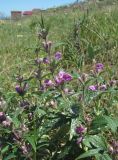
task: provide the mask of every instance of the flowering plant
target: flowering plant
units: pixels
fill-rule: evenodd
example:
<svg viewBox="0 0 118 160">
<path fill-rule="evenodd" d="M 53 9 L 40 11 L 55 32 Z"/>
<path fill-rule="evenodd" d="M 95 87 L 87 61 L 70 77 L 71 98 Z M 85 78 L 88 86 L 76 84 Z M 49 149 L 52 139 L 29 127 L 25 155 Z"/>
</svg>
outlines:
<svg viewBox="0 0 118 160">
<path fill-rule="evenodd" d="M 117 97 L 118 83 L 116 78 L 112 77 L 108 71 L 105 74 L 105 66 L 101 63 L 93 63 L 92 68 L 93 70 L 86 73 L 81 68 L 80 70 L 71 68 L 67 69 L 62 67 L 65 61 L 63 55 L 65 54 L 59 50 L 54 49 L 52 41 L 48 40 L 48 35 L 49 31 L 46 27 L 43 19 L 41 16 L 40 29 L 37 34 L 39 46 L 35 49 L 34 53 L 33 66 L 30 75 L 22 75 L 22 71 L 20 68 L 16 77 L 16 85 L 14 85 L 14 90 L 9 99 L 6 94 L 5 97 L 7 107 L 3 107 L 3 98 L 0 99 L 0 142 L 1 155 L 2 159 L 8 159 L 49 160 L 63 160 L 61 159 L 68 160 L 88 159 L 92 160 L 93 158 L 97 160 L 106 159 L 112 160 L 112 159 L 116 160 L 118 153 L 118 138 L 117 134 L 118 126 L 118 119 L 115 115 L 116 109 L 112 107 L 117 101 Z"/>
</svg>

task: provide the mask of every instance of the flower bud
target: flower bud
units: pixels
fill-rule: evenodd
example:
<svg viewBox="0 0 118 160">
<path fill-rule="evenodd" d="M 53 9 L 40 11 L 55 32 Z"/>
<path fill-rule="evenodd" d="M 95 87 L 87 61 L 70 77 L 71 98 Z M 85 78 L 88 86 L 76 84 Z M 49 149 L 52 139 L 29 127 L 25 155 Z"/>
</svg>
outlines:
<svg viewBox="0 0 118 160">
<path fill-rule="evenodd" d="M 112 146 L 109 146 L 109 149 L 108 149 L 111 154 L 113 154 L 114 150 Z"/>
<path fill-rule="evenodd" d="M 26 146 L 27 145 L 23 145 L 22 144 L 21 149 L 24 155 L 28 154 L 28 150 Z"/>
<path fill-rule="evenodd" d="M 100 73 L 104 68 L 104 65 L 102 63 L 98 63 L 95 65 L 95 69 L 96 73 Z"/>
<path fill-rule="evenodd" d="M 81 77 L 84 83 L 85 82 L 88 80 L 88 74 L 84 73 L 81 75 Z"/>
<path fill-rule="evenodd" d="M 49 59 L 45 57 L 44 59 L 43 57 L 43 63 L 45 64 L 49 64 L 50 63 Z"/>
<path fill-rule="evenodd" d="M 0 123 L 1 123 L 6 120 L 6 116 L 4 112 L 0 112 Z"/>
<path fill-rule="evenodd" d="M 20 102 L 20 107 L 26 109 L 28 109 L 30 105 L 31 104 L 27 101 L 24 100 Z"/>
<path fill-rule="evenodd" d="M 111 80 L 109 83 L 111 87 L 116 86 L 117 82 L 117 80 Z"/>
<path fill-rule="evenodd" d="M 87 128 L 86 129 L 83 125 L 79 125 L 81 126 L 76 127 L 75 132 L 78 134 L 82 134 L 86 132 Z"/>
<path fill-rule="evenodd" d="M 51 49 L 52 43 L 53 42 L 49 41 L 47 42 L 43 42 L 43 46 L 46 52 L 49 53 Z"/>
<path fill-rule="evenodd" d="M 15 88 L 17 93 L 21 96 L 23 96 L 26 92 L 28 88 L 28 84 L 26 83 L 24 83 L 23 87 L 19 85 L 18 86 L 17 84 Z"/>
<path fill-rule="evenodd" d="M 81 135 L 81 137 L 77 139 L 77 144 L 80 145 L 82 143 L 83 137 Z"/>
<path fill-rule="evenodd" d="M 92 85 L 87 88 L 92 91 L 97 91 L 98 89 L 99 88 L 95 85 Z"/>
<path fill-rule="evenodd" d="M 54 85 L 52 81 L 48 79 L 47 78 L 44 82 L 44 86 L 47 87 L 52 87 Z"/>
<path fill-rule="evenodd" d="M 98 88 L 102 91 L 103 91 L 107 90 L 107 86 L 104 84 L 105 85 L 102 85 Z"/>
<path fill-rule="evenodd" d="M 20 85 L 16 85 L 15 90 L 16 88 L 17 94 L 18 92 L 21 96 L 24 92 L 21 86 Z"/>
<path fill-rule="evenodd" d="M 7 119 L 1 123 L 3 124 L 2 125 L 5 127 L 10 127 L 11 123 L 12 122 L 8 119 Z"/>
<path fill-rule="evenodd" d="M 33 113 L 31 111 L 28 115 L 29 122 L 30 121 L 34 120 L 33 119 Z"/>
<path fill-rule="evenodd" d="M 22 83 L 23 81 L 23 76 L 17 76 L 16 79 L 19 83 Z"/>
<path fill-rule="evenodd" d="M 48 34 L 48 31 L 45 29 L 43 29 L 37 34 L 39 39 L 40 38 L 41 38 L 45 40 Z"/>
<path fill-rule="evenodd" d="M 36 66 L 37 65 L 43 62 L 43 58 L 39 58 L 35 59 Z"/>
</svg>

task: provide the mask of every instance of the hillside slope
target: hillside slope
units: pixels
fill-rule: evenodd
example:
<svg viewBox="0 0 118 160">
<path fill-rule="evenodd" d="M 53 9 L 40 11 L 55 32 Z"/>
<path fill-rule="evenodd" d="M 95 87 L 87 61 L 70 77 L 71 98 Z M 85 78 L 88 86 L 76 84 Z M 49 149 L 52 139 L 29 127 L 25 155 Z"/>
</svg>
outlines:
<svg viewBox="0 0 118 160">
<path fill-rule="evenodd" d="M 58 49 L 67 54 L 74 54 L 77 52 L 77 48 L 75 47 L 73 42 L 78 43 L 80 40 L 81 50 L 79 53 L 79 58 L 85 56 L 85 62 L 83 63 L 89 62 L 90 58 L 97 58 L 102 61 L 113 63 L 117 65 L 118 53 L 117 55 L 118 49 L 117 47 L 118 43 L 118 19 L 117 17 L 118 13 L 117 9 L 118 5 L 117 1 L 109 5 L 107 4 L 111 1 L 100 1 L 95 4 L 91 1 L 90 1 L 83 4 L 82 3 L 83 7 L 77 7 L 71 6 L 67 9 L 64 7 L 54 9 L 54 13 L 51 9 L 46 11 L 43 15 L 45 20 L 46 24 L 50 26 L 49 35 L 49 39 L 53 42 L 56 47 L 53 52 Z M 1 85 L 8 89 L 11 83 L 13 74 L 16 72 L 17 67 L 21 66 L 23 68 L 27 71 L 26 64 L 32 59 L 34 55 L 33 53 L 35 48 L 37 44 L 37 38 L 36 33 L 39 26 L 40 16 L 35 16 L 31 18 L 22 19 L 21 21 L 15 22 L 8 21 L 4 24 L 0 24 L 0 71 L 1 77 L 0 79 Z M 81 24 L 80 28 L 79 33 L 75 33 L 81 38 L 79 40 L 74 37 L 75 24 L 74 22 Z M 90 47 L 93 52 L 93 57 L 89 56 L 89 51 Z M 63 44 L 63 43 L 67 44 L 65 51 L 64 46 L 58 44 Z M 98 5 L 101 3 L 108 3 L 105 5 Z M 74 60 L 70 58 L 69 63 Z"/>
</svg>

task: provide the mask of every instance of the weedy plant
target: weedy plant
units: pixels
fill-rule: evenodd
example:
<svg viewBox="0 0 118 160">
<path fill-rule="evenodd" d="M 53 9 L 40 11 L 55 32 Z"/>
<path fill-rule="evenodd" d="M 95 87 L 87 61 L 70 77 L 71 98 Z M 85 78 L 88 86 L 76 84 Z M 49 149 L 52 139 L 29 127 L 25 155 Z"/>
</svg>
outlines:
<svg viewBox="0 0 118 160">
<path fill-rule="evenodd" d="M 43 17 L 41 17 L 40 28 L 37 34 L 37 44 L 34 53 L 34 60 L 31 60 L 31 73 L 27 78 L 25 74 L 22 74 L 22 67 L 18 69 L 18 71 L 15 75 L 16 80 L 15 91 L 5 94 L 4 97 L 1 93 L 0 106 L 0 148 L 1 159 L 7 160 L 10 159 L 15 159 L 19 160 L 23 159 L 32 160 L 76 160 L 83 159 L 90 160 L 94 159 L 99 160 L 117 160 L 118 156 L 118 120 L 116 110 L 118 99 L 117 97 L 118 93 L 118 81 L 113 71 L 113 67 L 104 65 L 93 60 L 91 68 L 87 73 L 83 72 L 83 69 L 78 70 L 78 66 L 73 68 L 66 67 L 67 71 L 65 68 L 60 68 L 65 64 L 64 54 L 60 50 L 54 49 L 54 43 L 48 40 L 49 29 L 45 25 Z M 76 43 L 74 47 L 79 47 Z"/>
</svg>

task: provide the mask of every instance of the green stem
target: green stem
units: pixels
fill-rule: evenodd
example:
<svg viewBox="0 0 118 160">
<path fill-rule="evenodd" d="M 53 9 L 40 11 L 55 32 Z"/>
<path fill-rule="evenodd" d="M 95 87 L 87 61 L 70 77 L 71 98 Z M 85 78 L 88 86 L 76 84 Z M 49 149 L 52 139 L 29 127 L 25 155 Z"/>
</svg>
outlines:
<svg viewBox="0 0 118 160">
<path fill-rule="evenodd" d="M 82 109 L 81 107 L 82 111 L 81 109 L 82 113 L 83 118 L 84 117 L 84 113 L 85 103 L 85 85 L 83 83 L 82 90 L 82 100 L 83 98 L 82 103 Z"/>
<path fill-rule="evenodd" d="M 34 155 L 33 160 L 36 160 L 36 152 L 34 152 Z"/>
</svg>

